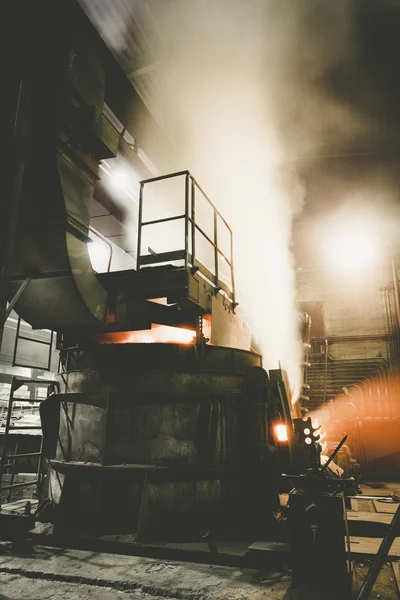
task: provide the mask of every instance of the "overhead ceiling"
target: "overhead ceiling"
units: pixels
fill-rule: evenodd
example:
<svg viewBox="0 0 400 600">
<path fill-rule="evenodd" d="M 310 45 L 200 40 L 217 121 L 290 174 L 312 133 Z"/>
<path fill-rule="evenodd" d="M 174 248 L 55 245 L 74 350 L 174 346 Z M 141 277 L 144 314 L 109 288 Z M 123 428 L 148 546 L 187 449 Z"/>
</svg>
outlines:
<svg viewBox="0 0 400 600">
<path fill-rule="evenodd" d="M 160 111 L 159 102 L 157 67 L 157 59 L 162 43 L 162 36 L 157 24 L 157 20 L 152 7 L 154 3 L 141 0 L 78 0 L 83 9 L 126 74 L 154 116 L 157 117 Z"/>
</svg>

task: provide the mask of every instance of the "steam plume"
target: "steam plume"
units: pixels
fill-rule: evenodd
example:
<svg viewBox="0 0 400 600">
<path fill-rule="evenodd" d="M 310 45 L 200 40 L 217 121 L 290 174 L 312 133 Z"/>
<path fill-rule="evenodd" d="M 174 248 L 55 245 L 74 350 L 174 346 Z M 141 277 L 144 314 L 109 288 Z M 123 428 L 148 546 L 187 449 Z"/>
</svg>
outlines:
<svg viewBox="0 0 400 600">
<path fill-rule="evenodd" d="M 274 17 L 268 4 L 262 0 L 230 2 L 226 1 L 210 2 L 198 0 L 187 2 L 178 0 L 166 6 L 162 24 L 167 58 L 163 62 L 165 101 L 170 119 L 176 124 L 180 146 L 176 164 L 190 168 L 233 228 L 235 248 L 235 267 L 238 300 L 255 333 L 267 369 L 282 367 L 286 369 L 293 389 L 299 390 L 297 320 L 294 303 L 295 285 L 290 246 L 293 214 L 301 208 L 303 191 L 294 174 L 281 168 L 286 153 L 279 134 L 279 121 L 276 112 L 274 87 L 281 62 L 276 53 L 278 47 L 274 32 Z"/>
<path fill-rule="evenodd" d="M 124 19 L 113 19 L 107 0 L 80 0 L 123 66 L 139 51 L 129 31 L 141 10 L 152 8 L 152 19 L 142 23 L 141 51 L 154 55 L 156 68 L 149 75 L 132 77 L 143 97 L 157 98 L 153 107 L 158 119 L 176 143 L 171 150 L 169 168 L 189 168 L 233 227 L 235 239 L 236 276 L 239 300 L 259 338 L 266 368 L 276 368 L 279 360 L 288 373 L 294 388 L 297 380 L 297 344 L 294 279 L 290 246 L 293 217 L 301 210 L 304 192 L 292 165 L 300 166 L 301 176 L 306 172 L 300 159 L 333 155 L 378 152 L 390 141 L 398 138 L 397 129 L 383 130 L 379 105 L 391 115 L 398 102 L 396 94 L 384 97 L 386 83 L 393 79 L 385 53 L 380 57 L 375 50 L 384 46 L 376 41 L 380 19 L 385 18 L 385 31 L 392 31 L 399 16 L 390 0 L 375 0 L 367 4 L 358 0 L 340 0 L 330 3 L 319 0 L 279 0 L 171 0 L 126 3 L 122 0 L 115 0 L 113 7 Z M 324 172 L 332 199 L 338 197 L 337 187 L 346 183 L 332 170 Z M 374 71 L 368 70 L 371 47 L 375 63 Z M 325 194 L 319 187 L 314 169 L 313 181 L 318 193 Z"/>
</svg>

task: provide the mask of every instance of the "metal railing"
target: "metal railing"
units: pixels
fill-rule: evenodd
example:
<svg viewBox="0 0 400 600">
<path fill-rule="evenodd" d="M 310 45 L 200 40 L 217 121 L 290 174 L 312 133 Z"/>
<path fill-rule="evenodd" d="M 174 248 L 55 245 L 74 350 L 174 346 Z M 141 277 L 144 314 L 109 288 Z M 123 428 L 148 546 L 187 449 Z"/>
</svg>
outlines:
<svg viewBox="0 0 400 600">
<path fill-rule="evenodd" d="M 20 334 L 21 328 L 21 324 L 28 325 L 27 323 L 22 320 L 20 316 L 18 316 L 15 341 L 14 346 L 12 361 L 12 366 L 13 366 L 37 369 L 41 369 L 49 371 L 51 370 L 51 365 L 53 345 L 54 332 L 50 330 L 50 336 L 49 340 L 45 340 Z M 47 366 L 39 365 L 34 365 L 25 363 L 17 362 L 18 358 L 18 346 L 20 340 L 48 347 Z"/>
<path fill-rule="evenodd" d="M 49 388 L 52 386 L 56 387 L 59 393 L 59 386 L 58 382 L 50 380 L 36 380 L 13 377 L 11 383 L 9 402 L 6 422 L 3 437 L 3 445 L 0 460 L 0 505 L 3 491 L 8 490 L 7 502 L 11 501 L 12 490 L 18 488 L 27 487 L 35 485 L 38 492 L 41 483 L 42 471 L 42 455 L 43 437 L 41 441 L 39 452 L 19 453 L 16 445 L 16 451 L 12 454 L 7 454 L 7 448 L 11 425 L 11 416 L 14 402 L 32 402 L 31 398 L 15 397 L 15 392 L 24 385 L 31 384 L 40 386 L 47 385 L 48 391 L 47 398 L 49 394 Z M 38 457 L 38 463 L 36 473 L 36 479 L 29 481 L 18 483 L 14 483 L 14 476 L 16 472 L 16 461 L 20 458 L 28 458 L 31 457 Z M 41 425 L 19 425 L 17 431 L 32 430 L 41 430 Z M 4 472 L 11 469 L 11 475 L 10 484 L 3 486 L 3 480 Z"/>
<path fill-rule="evenodd" d="M 231 228 L 190 172 L 186 170 L 144 180 L 140 182 L 138 229 L 137 252 L 137 267 L 139 271 L 141 267 L 180 260 L 184 261 L 185 269 L 196 269 L 214 285 L 218 290 L 222 289 L 231 299 L 235 305 L 235 288 L 233 258 L 233 237 Z M 146 221 L 143 221 L 144 187 L 149 184 L 179 177 L 185 177 L 184 207 L 184 213 L 174 216 Z M 142 254 L 142 228 L 150 226 L 184 219 L 184 240 L 182 240 L 182 249 L 166 252 L 156 253 L 149 247 L 149 254 Z M 200 192 L 213 211 L 213 234 L 212 238 L 196 223 L 196 191 Z M 214 272 L 210 271 L 196 258 L 196 231 L 200 234 L 213 249 L 214 257 Z M 224 254 L 218 244 L 218 217 L 229 233 L 229 258 Z M 223 259 L 229 267 L 230 275 L 230 284 L 226 285 L 220 278 L 219 257 Z"/>
</svg>

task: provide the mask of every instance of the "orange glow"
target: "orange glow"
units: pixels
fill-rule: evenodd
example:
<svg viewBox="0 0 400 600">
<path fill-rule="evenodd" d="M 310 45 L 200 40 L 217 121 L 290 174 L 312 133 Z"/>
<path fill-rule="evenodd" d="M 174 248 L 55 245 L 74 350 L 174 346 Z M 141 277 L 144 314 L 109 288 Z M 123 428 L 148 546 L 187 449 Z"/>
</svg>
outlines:
<svg viewBox="0 0 400 600">
<path fill-rule="evenodd" d="M 288 437 L 287 426 L 284 424 L 277 424 L 274 426 L 275 434 L 276 438 L 278 442 L 284 442 L 288 441 Z"/>
<path fill-rule="evenodd" d="M 148 330 L 121 332 L 106 333 L 97 337 L 97 342 L 104 344 L 145 343 L 168 343 L 191 344 L 195 341 L 196 331 L 161 325 L 152 325 L 152 328 Z"/>
<path fill-rule="evenodd" d="M 363 384 L 357 384 L 343 388 L 343 393 L 329 401 L 325 406 L 318 409 L 313 413 L 312 418 L 317 418 L 326 434 L 322 436 L 324 445 L 327 439 L 329 448 L 329 455 L 344 435 L 348 435 L 346 446 L 350 448 L 353 455 L 361 464 L 362 473 L 365 468 L 371 481 L 375 478 L 383 481 L 385 477 L 393 478 L 398 474 L 400 467 L 400 449 L 399 444 L 400 422 L 399 416 L 400 378 L 392 374 L 381 374 L 374 379 Z"/>
</svg>

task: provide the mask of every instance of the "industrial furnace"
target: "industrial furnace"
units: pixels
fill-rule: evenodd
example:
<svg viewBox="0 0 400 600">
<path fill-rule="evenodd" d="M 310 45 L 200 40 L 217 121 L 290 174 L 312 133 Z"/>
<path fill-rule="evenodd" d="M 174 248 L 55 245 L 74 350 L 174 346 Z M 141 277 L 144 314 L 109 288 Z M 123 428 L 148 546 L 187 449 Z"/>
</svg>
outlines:
<svg viewBox="0 0 400 600">
<path fill-rule="evenodd" d="M 233 535 L 259 535 L 272 530 L 278 502 L 278 456 L 274 425 L 287 426 L 289 447 L 293 407 L 287 396 L 281 371 L 266 373 L 260 355 L 252 349 L 250 332 L 237 312 L 234 275 L 232 233 L 228 224 L 188 170 L 141 180 L 138 207 L 136 269 L 96 274 L 89 259 L 90 208 L 102 161 L 112 160 L 123 149 L 137 161 L 135 139 L 126 137 L 126 126 L 120 130 L 111 114 L 122 103 L 115 90 L 107 91 L 113 81 L 101 46 L 71 5 L 63 2 L 61 12 L 46 5 L 46 19 L 51 11 L 55 27 L 47 28 L 35 12 L 35 56 L 21 66 L 20 99 L 15 122 L 24 139 L 20 180 L 18 229 L 12 266 L 10 298 L 16 297 L 15 310 L 33 327 L 56 331 L 60 358 L 57 390 L 41 403 L 43 450 L 47 472 L 40 494 L 51 499 L 56 530 L 66 533 L 74 529 L 94 533 L 137 533 L 140 539 L 185 539 L 212 531 Z M 147 212 L 152 187 L 172 180 L 181 182 L 181 197 L 159 197 L 151 212 Z M 160 227 L 173 224 L 180 226 L 160 244 Z M 211 225 L 207 230 L 201 222 L 207 212 Z"/>
</svg>

